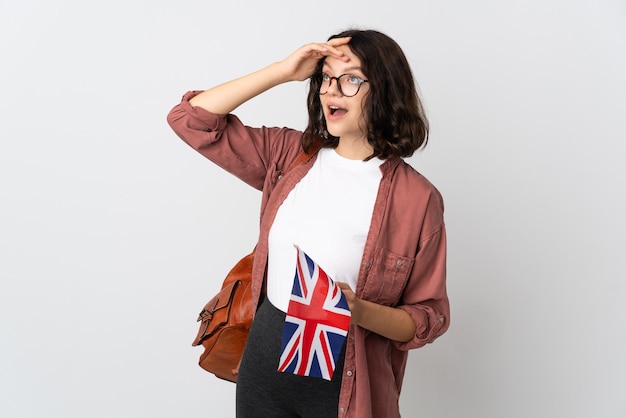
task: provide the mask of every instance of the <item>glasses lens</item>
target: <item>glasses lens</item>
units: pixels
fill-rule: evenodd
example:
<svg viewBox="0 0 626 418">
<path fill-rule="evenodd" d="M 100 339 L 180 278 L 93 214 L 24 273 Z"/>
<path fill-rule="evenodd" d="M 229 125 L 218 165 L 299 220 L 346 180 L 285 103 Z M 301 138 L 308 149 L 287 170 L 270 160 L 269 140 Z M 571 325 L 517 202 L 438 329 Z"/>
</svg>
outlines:
<svg viewBox="0 0 626 418">
<path fill-rule="evenodd" d="M 341 76 L 338 81 L 339 86 L 341 91 L 343 95 L 348 97 L 356 95 L 359 89 L 361 80 L 354 76 L 346 74 Z"/>
<path fill-rule="evenodd" d="M 332 80 L 328 76 L 324 75 L 320 75 L 320 84 L 319 93 L 321 94 L 325 94 L 328 90 L 329 87 Z"/>
<path fill-rule="evenodd" d="M 337 84 L 336 87 L 343 96 L 349 97 L 353 96 L 357 94 L 360 88 L 360 86 L 364 81 L 357 77 L 349 74 L 345 74 L 337 78 L 331 77 L 327 75 L 320 75 L 320 83 L 319 94 L 326 94 L 328 91 L 334 79 Z"/>
</svg>

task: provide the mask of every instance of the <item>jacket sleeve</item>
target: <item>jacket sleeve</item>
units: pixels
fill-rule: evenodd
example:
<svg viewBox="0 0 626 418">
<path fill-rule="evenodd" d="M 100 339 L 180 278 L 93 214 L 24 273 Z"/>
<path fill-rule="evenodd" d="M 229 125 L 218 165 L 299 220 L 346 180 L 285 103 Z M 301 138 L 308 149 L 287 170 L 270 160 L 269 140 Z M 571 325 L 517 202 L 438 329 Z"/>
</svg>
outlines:
<svg viewBox="0 0 626 418">
<path fill-rule="evenodd" d="M 167 117 L 167 121 L 176 134 L 185 142 L 201 154 L 222 168 L 231 173 L 258 190 L 262 190 L 267 172 L 273 161 L 279 158 L 290 159 L 298 152 L 301 140 L 301 132 L 286 128 L 270 128 L 266 127 L 254 128 L 246 126 L 233 114 L 221 115 L 211 113 L 202 108 L 192 106 L 188 101 L 201 91 L 190 91 L 183 96 L 182 101 L 171 110 Z"/>
<path fill-rule="evenodd" d="M 400 342 L 394 341 L 395 346 L 402 351 L 420 347 L 432 342 L 448 330 L 450 319 L 450 310 L 446 287 L 446 231 L 443 222 L 443 208 L 441 203 L 441 208 L 435 208 L 434 213 L 429 213 L 427 217 L 439 219 L 438 226 L 421 238 L 420 245 L 407 285 L 403 293 L 401 304 L 398 308 L 405 310 L 412 318 L 416 325 L 416 334 L 413 339 L 407 342 Z"/>
</svg>

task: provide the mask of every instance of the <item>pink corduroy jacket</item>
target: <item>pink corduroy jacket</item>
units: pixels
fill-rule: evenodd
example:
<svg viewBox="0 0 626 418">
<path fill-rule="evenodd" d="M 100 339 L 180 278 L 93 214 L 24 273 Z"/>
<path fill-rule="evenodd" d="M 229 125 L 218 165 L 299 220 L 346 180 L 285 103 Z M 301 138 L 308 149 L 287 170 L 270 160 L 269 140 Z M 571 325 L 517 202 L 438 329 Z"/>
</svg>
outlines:
<svg viewBox="0 0 626 418">
<path fill-rule="evenodd" d="M 432 342 L 448 329 L 450 312 L 446 288 L 446 240 L 442 196 L 431 183 L 400 158 L 391 158 L 381 165 L 382 177 L 365 246 L 355 292 L 359 298 L 405 310 L 415 322 L 417 331 L 413 339 L 407 342 L 393 341 L 352 324 L 348 335 L 338 411 L 338 418 L 400 418 L 399 398 L 409 350 Z M 288 128 L 246 127 L 235 115 L 218 115 L 191 106 L 188 101 L 199 91 L 185 93 L 181 102 L 172 109 L 167 118 L 171 127 L 186 143 L 216 164 L 262 192 L 260 230 L 254 263 L 252 285 L 253 299 L 257 304 L 262 296 L 264 275 L 267 261 L 269 231 L 278 209 L 288 194 L 310 169 L 317 156 L 285 173 L 288 167 L 300 152 L 302 132 Z"/>
</svg>

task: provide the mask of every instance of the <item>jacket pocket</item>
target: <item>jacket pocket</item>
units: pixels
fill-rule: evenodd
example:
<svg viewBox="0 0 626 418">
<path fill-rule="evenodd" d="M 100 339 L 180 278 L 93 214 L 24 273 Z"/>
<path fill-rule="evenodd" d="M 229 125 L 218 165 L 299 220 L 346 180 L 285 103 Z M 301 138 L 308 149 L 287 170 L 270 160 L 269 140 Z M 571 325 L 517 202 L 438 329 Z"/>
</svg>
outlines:
<svg viewBox="0 0 626 418">
<path fill-rule="evenodd" d="M 414 264 L 414 258 L 408 258 L 393 253 L 384 248 L 378 248 L 375 253 L 368 272 L 362 295 L 364 299 L 388 306 L 396 306 L 399 302 L 411 271 Z"/>
</svg>

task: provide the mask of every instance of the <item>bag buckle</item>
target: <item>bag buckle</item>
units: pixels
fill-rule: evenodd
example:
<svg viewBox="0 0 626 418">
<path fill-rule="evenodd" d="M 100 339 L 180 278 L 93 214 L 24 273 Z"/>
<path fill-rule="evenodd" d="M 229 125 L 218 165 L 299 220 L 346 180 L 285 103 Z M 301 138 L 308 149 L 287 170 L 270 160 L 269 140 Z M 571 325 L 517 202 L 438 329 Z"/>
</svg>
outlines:
<svg viewBox="0 0 626 418">
<path fill-rule="evenodd" d="M 211 321 L 213 317 L 213 313 L 215 312 L 215 308 L 218 302 L 218 297 L 215 297 L 207 303 L 203 309 L 199 314 L 197 321 L 197 322 L 204 321 Z"/>
<path fill-rule="evenodd" d="M 213 316 L 213 312 L 205 309 L 203 309 L 199 314 L 197 321 L 198 322 L 207 320 L 209 321 L 211 320 Z"/>
</svg>

